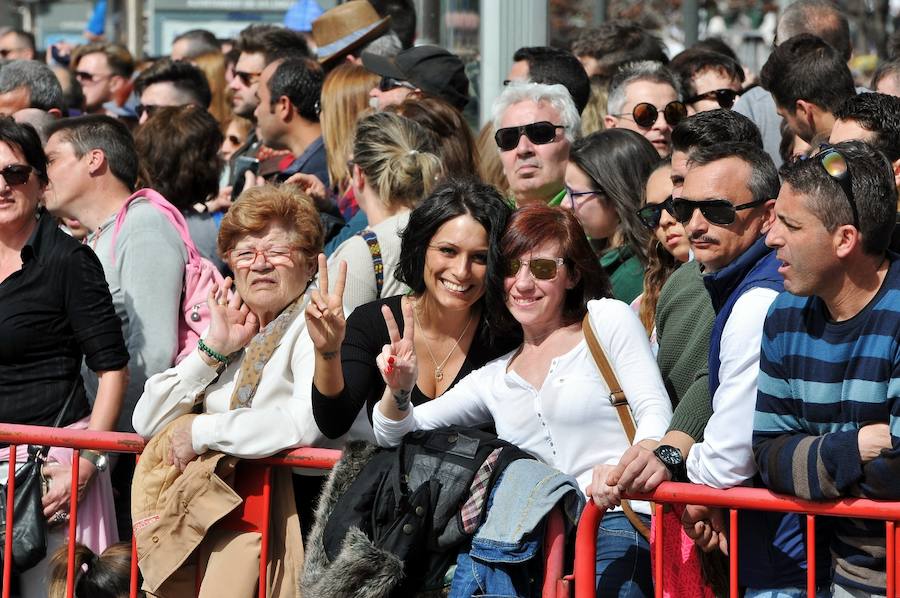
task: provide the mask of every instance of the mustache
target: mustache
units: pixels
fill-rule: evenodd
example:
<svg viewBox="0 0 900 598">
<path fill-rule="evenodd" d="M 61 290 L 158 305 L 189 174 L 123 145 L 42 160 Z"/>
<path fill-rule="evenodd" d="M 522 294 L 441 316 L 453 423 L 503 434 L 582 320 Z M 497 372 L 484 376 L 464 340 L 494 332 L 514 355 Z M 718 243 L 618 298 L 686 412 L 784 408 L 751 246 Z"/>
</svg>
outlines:
<svg viewBox="0 0 900 598">
<path fill-rule="evenodd" d="M 708 235 L 706 234 L 700 233 L 691 235 L 689 240 L 693 243 L 708 243 L 715 244 L 719 241 L 714 237 Z"/>
</svg>

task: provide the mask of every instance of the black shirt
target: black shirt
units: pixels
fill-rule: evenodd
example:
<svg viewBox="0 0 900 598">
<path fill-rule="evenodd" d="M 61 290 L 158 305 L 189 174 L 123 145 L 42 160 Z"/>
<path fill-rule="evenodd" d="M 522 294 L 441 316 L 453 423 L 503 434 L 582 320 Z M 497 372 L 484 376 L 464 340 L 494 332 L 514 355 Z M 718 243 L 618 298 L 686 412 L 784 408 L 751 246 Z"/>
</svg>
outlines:
<svg viewBox="0 0 900 598">
<path fill-rule="evenodd" d="M 347 319 L 346 335 L 341 348 L 341 358 L 344 381 L 344 389 L 339 397 L 326 397 L 312 384 L 312 407 L 317 426 L 328 438 L 337 438 L 349 430 L 361 408 L 365 405 L 371 422 L 373 408 L 383 395 L 385 384 L 374 359 L 390 341 L 380 306 L 389 305 L 402 336 L 404 325 L 401 304 L 402 295 L 366 303 L 356 308 Z M 519 335 L 511 335 L 485 342 L 484 337 L 484 315 L 458 375 L 449 388 L 453 386 L 474 370 L 512 350 L 522 342 Z M 416 405 L 432 400 L 415 385 L 411 393 L 411 402 Z"/>
<path fill-rule="evenodd" d="M 74 391 L 73 400 L 60 425 L 66 426 L 88 415 L 90 410 L 80 373 L 82 358 L 93 371 L 117 370 L 126 366 L 129 358 L 122 333 L 121 322 L 115 313 L 101 264 L 92 250 L 61 231 L 52 217 L 44 212 L 33 233 L 21 251 L 22 267 L 0 283 L 0 422 L 49 426 L 53 425 L 69 394 Z"/>
</svg>

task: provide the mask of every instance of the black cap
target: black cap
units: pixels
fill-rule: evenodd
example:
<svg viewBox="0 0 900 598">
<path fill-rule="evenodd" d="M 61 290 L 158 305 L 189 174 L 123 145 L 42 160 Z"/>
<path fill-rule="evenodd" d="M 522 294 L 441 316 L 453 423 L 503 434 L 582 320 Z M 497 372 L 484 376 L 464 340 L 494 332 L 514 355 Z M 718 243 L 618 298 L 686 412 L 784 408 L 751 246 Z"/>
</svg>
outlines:
<svg viewBox="0 0 900 598">
<path fill-rule="evenodd" d="M 400 52 L 395 57 L 390 58 L 367 52 L 362 54 L 362 62 L 366 69 L 378 75 L 410 82 L 425 93 L 442 98 L 460 110 L 464 109 L 469 100 L 469 81 L 460 58 L 444 49 L 436 46 L 418 46 Z"/>
</svg>

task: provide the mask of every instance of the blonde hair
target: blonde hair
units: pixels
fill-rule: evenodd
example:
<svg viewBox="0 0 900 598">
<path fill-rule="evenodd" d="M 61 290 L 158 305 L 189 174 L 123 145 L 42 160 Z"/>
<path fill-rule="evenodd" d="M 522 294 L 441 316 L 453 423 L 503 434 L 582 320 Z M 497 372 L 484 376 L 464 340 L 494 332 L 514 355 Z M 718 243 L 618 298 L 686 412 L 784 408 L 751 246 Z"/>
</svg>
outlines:
<svg viewBox="0 0 900 598">
<path fill-rule="evenodd" d="M 604 129 L 604 118 L 607 114 L 608 89 L 599 82 L 591 82 L 591 93 L 587 104 L 582 114 L 581 128 L 582 136 L 587 136 L 593 133 Z"/>
<path fill-rule="evenodd" d="M 231 109 L 226 87 L 225 72 L 225 56 L 220 52 L 206 52 L 193 58 L 189 61 L 203 72 L 207 80 L 211 93 L 211 101 L 208 110 L 218 122 L 223 133 L 231 116 Z"/>
<path fill-rule="evenodd" d="M 296 237 L 299 249 L 308 259 L 314 259 L 322 250 L 324 239 L 319 214 L 312 200 L 294 184 L 282 184 L 277 186 L 269 185 L 249 188 L 242 193 L 228 211 L 222 220 L 217 241 L 218 254 L 224 259 L 241 238 L 249 234 L 263 232 L 270 224 L 279 223 L 287 229 Z"/>
<path fill-rule="evenodd" d="M 351 153 L 354 132 L 360 115 L 367 111 L 369 104 L 369 91 L 380 81 L 378 76 L 359 65 L 345 63 L 337 67 L 328 74 L 322 87 L 320 103 L 321 110 L 320 119 L 326 151 L 328 172 L 332 184 L 342 195 L 349 183 L 350 173 L 347 167 L 347 161 Z"/>
<path fill-rule="evenodd" d="M 365 117 L 358 123 L 353 150 L 353 162 L 358 165 L 385 206 L 389 208 L 407 207 L 412 209 L 431 191 L 442 172 L 441 162 L 435 152 L 433 137 L 418 123 L 394 113 L 380 112 Z"/>
<path fill-rule="evenodd" d="M 476 142 L 479 158 L 479 175 L 483 181 L 495 187 L 502 195 L 506 196 L 510 194 L 509 184 L 503 169 L 499 151 L 494 138 L 495 130 L 492 122 L 488 121 L 482 128 L 477 138 Z"/>
</svg>

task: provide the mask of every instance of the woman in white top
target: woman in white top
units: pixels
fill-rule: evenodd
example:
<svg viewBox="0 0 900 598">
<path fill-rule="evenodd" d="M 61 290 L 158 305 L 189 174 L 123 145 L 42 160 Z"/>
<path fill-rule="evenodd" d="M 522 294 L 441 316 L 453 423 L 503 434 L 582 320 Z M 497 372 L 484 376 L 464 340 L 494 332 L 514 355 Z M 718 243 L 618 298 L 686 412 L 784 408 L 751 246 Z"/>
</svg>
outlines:
<svg viewBox="0 0 900 598">
<path fill-rule="evenodd" d="M 516 350 L 475 371 L 438 398 L 413 408 L 408 394 L 417 377 L 417 360 L 414 347 L 412 313 L 404 306 L 405 329 L 402 338 L 390 313 L 382 311 L 392 336 L 377 361 L 388 387 L 372 417 L 376 439 L 381 445 L 397 445 L 404 434 L 416 429 L 430 429 L 453 424 L 474 425 L 493 421 L 499 436 L 575 478 L 591 497 L 593 487 L 602 483 L 629 444 L 614 408 L 607 399 L 608 390 L 582 334 L 581 322 L 586 312 L 627 397 L 637 426 L 635 442 L 658 439 L 666 430 L 673 412 L 641 323 L 627 304 L 611 299 L 608 280 L 600 269 L 578 221 L 568 210 L 530 205 L 513 214 L 500 246 L 507 266 L 503 289 L 508 313 L 522 328 L 525 342 Z M 649 546 L 620 511 L 606 514 L 598 540 L 598 595 L 652 596 Z M 649 507 L 636 502 L 634 507 L 648 523 Z"/>
<path fill-rule="evenodd" d="M 440 159 L 435 153 L 433 138 L 426 129 L 411 120 L 393 113 L 380 112 L 364 117 L 358 124 L 350 163 L 351 185 L 360 208 L 367 216 L 368 226 L 357 235 L 345 240 L 332 254 L 329 261 L 335 271 L 342 260 L 347 262 L 347 277 L 344 292 L 344 310 L 348 316 L 356 307 L 375 300 L 402 294 L 408 290 L 394 275 L 400 256 L 400 233 L 408 223 L 410 210 L 430 193 L 442 170 Z"/>
</svg>

